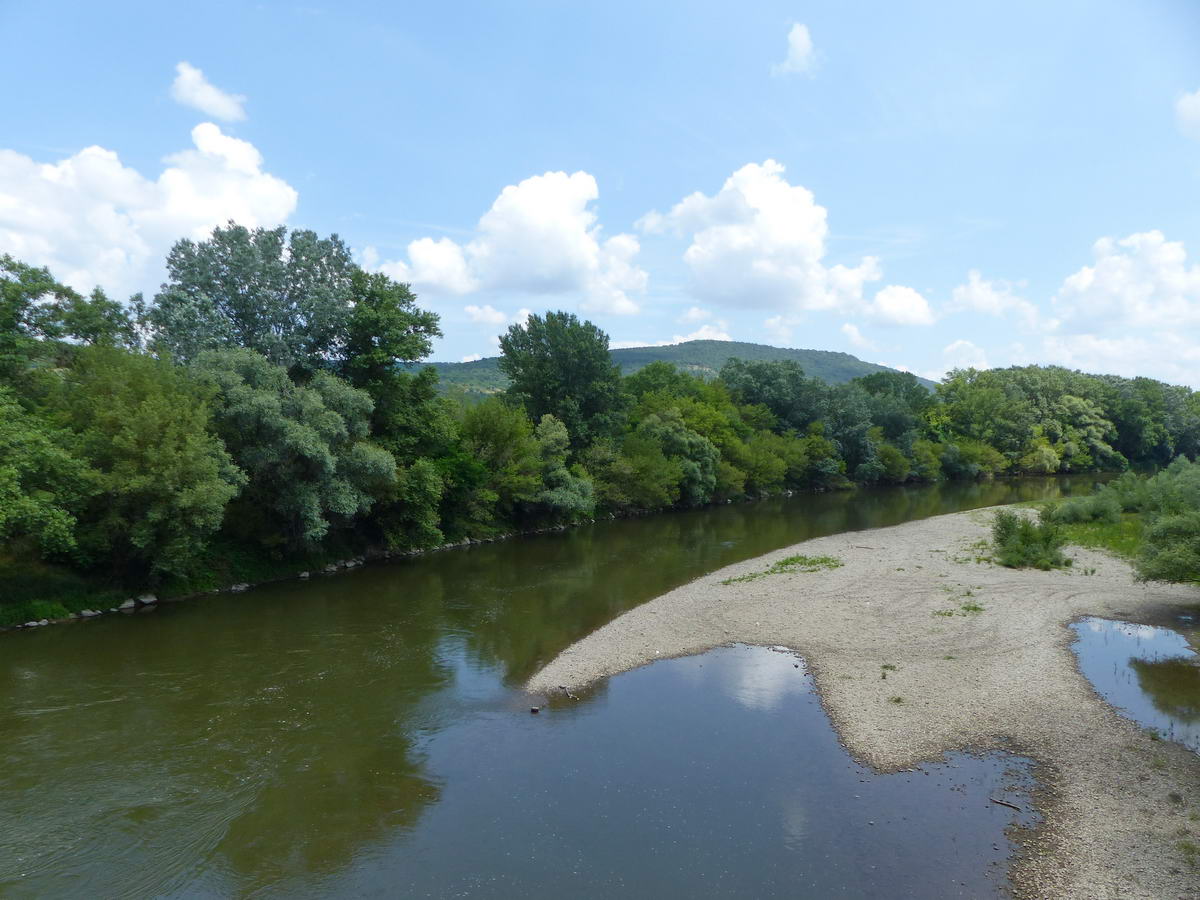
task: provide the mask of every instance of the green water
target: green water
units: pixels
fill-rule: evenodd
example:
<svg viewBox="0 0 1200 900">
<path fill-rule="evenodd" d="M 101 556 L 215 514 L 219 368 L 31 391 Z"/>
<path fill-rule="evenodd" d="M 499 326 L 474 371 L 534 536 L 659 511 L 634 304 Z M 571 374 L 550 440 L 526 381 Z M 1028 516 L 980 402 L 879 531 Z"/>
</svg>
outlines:
<svg viewBox="0 0 1200 900">
<path fill-rule="evenodd" d="M 888 525 L 945 512 L 1091 489 L 1091 480 L 1030 479 L 797 497 L 604 523 L 572 531 L 432 554 L 427 557 L 65 626 L 0 634 L 0 890 L 4 896 L 441 896 L 453 890 L 475 896 L 660 893 L 721 860 L 721 876 L 690 884 L 691 894 L 765 896 L 804 883 L 814 871 L 848 871 L 883 828 L 863 815 L 846 820 L 855 796 L 808 790 L 831 782 L 830 767 L 852 769 L 823 718 L 805 719 L 792 707 L 748 707 L 727 691 L 673 688 L 669 717 L 658 666 L 602 684 L 567 712 L 554 708 L 532 717 L 520 684 L 562 649 L 622 612 L 700 574 L 816 535 Z M 811 834 L 846 833 L 843 841 L 812 842 L 759 823 L 781 839 L 741 843 L 713 824 L 747 822 L 787 784 Z M 925 847 L 885 852 L 887 878 L 919 885 L 918 896 L 975 896 L 989 883 L 947 879 L 934 890 L 922 868 Z M 1003 820 L 994 804 L 980 802 L 977 837 L 1003 858 Z M 957 840 L 961 822 L 939 840 L 967 861 L 954 871 L 983 873 L 989 861 Z M 908 808 L 941 809 L 937 797 L 896 799 L 873 820 L 901 823 Z M 974 759 L 971 777 L 988 786 L 1007 763 Z M 809 768 L 808 742 L 822 744 L 823 769 Z M 868 786 L 870 772 L 846 781 Z M 921 791 L 939 779 L 917 776 Z M 811 792 L 820 808 L 801 808 Z"/>
</svg>

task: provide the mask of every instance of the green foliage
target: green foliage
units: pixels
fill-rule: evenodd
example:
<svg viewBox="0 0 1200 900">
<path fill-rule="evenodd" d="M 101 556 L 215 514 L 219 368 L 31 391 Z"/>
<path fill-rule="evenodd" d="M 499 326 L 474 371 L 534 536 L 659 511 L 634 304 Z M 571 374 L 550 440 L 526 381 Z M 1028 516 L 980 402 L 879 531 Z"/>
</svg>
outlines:
<svg viewBox="0 0 1200 900">
<path fill-rule="evenodd" d="M 524 324 L 513 324 L 499 340 L 503 353 L 499 366 L 513 383 L 508 392 L 524 406 L 531 419 L 539 421 L 548 414 L 563 423 L 572 437 L 574 448 L 581 448 L 606 435 L 613 434 L 620 422 L 622 411 L 619 371 L 609 357 L 607 335 L 590 322 L 580 322 L 575 315 L 564 312 L 547 312 L 544 316 L 530 315 Z"/>
<path fill-rule="evenodd" d="M 432 337 L 441 337 L 438 314 L 418 308 L 415 296 L 407 285 L 394 282 L 383 274 L 354 269 L 350 276 L 349 301 L 352 305 L 346 325 L 345 346 L 341 356 L 343 374 L 357 387 L 367 387 L 390 377 L 396 370 L 397 363 L 414 363 L 430 353 Z"/>
<path fill-rule="evenodd" d="M 208 392 L 168 362 L 109 348 L 95 347 L 80 352 L 67 380 L 53 399 L 55 416 L 72 435 L 70 449 L 97 474 L 86 508 L 81 512 L 77 535 L 80 556 L 92 565 L 120 571 L 141 571 L 158 576 L 188 572 L 221 524 L 226 505 L 245 480 L 209 427 Z"/>
<path fill-rule="evenodd" d="M 570 440 L 567 426 L 550 414 L 545 414 L 534 431 L 541 461 L 543 489 L 536 495 L 535 503 L 539 513 L 554 524 L 566 524 L 592 516 L 595 507 L 594 486 L 586 471 L 580 466 L 568 467 L 566 463 Z"/>
<path fill-rule="evenodd" d="M 64 436 L 55 433 L 44 420 L 28 413 L 17 403 L 11 392 L 0 387 L 0 542 L 8 543 L 25 539 L 32 541 L 42 555 L 50 557 L 71 554 L 77 547 L 75 533 L 78 515 L 89 497 L 99 489 L 97 473 L 63 447 Z"/>
<path fill-rule="evenodd" d="M 533 502 L 542 486 L 542 449 L 534 435 L 534 429 L 522 409 L 508 405 L 495 397 L 463 410 L 461 429 L 461 437 L 465 447 L 483 467 L 486 473 L 484 483 L 485 490 L 494 497 L 494 515 L 506 521 L 512 521 L 519 511 Z"/>
<path fill-rule="evenodd" d="M 1061 524 L 1074 524 L 1093 521 L 1111 524 L 1121 521 L 1122 505 L 1114 494 L 1103 489 L 1095 493 L 1079 497 L 1074 497 L 1052 507 L 1048 507 L 1045 514 L 1050 521 Z"/>
<path fill-rule="evenodd" d="M 722 580 L 721 584 L 726 585 L 749 582 L 773 575 L 797 573 L 813 573 L 821 570 L 838 568 L 843 565 L 841 560 L 832 556 L 819 556 L 791 555 L 775 562 L 768 569 Z"/>
<path fill-rule="evenodd" d="M 1143 539 L 1143 524 L 1140 515 L 1123 513 L 1116 521 L 1095 520 L 1061 524 L 1061 528 L 1069 543 L 1088 548 L 1103 550 L 1130 561 L 1135 560 L 1141 550 Z"/>
<path fill-rule="evenodd" d="M 1044 520 L 1037 522 L 1010 510 L 999 510 L 993 518 L 993 537 L 994 559 L 1003 566 L 1014 568 L 1024 568 L 1031 567 L 1045 570 L 1070 566 L 1072 561 L 1061 552 L 1066 540 L 1060 529 L 1052 522 Z"/>
<path fill-rule="evenodd" d="M 668 366 L 684 375 L 707 379 L 716 378 L 723 367 L 732 358 L 753 362 L 791 361 L 796 363 L 809 375 L 830 384 L 837 384 L 877 372 L 890 373 L 885 367 L 865 362 L 845 353 L 828 351 L 782 348 L 744 342 L 697 340 L 671 345 L 610 350 L 611 360 L 628 376 L 656 363 Z M 435 362 L 442 384 L 477 395 L 486 395 L 504 391 L 511 384 L 499 366 L 499 357 L 493 357 L 467 362 Z M 915 379 L 927 392 L 934 387 L 932 382 Z"/>
<path fill-rule="evenodd" d="M 237 528 L 250 527 L 252 536 L 265 543 L 294 549 L 313 545 L 326 535 L 334 522 L 344 523 L 369 511 L 376 498 L 385 494 L 395 480 L 395 459 L 390 453 L 367 440 L 373 403 L 369 395 L 328 373 L 319 372 L 305 385 L 296 384 L 284 369 L 251 350 L 203 351 L 192 366 L 198 378 L 213 388 L 216 429 L 249 481 L 238 503 Z"/>
<path fill-rule="evenodd" d="M 249 229 L 230 224 L 202 242 L 180 241 L 170 253 L 167 284 L 148 307 L 135 297 L 128 308 L 97 291 L 85 296 L 59 283 L 46 271 L 0 256 L 0 539 L 30 567 L 61 562 L 79 577 L 112 579 L 138 588 L 148 580 L 180 590 L 219 585 L 236 573 L 277 573 L 371 547 L 407 549 L 531 528 L 571 524 L 600 512 L 637 512 L 767 495 L 789 490 L 991 477 L 1003 473 L 1114 471 L 1200 453 L 1200 394 L 1150 380 L 1087 375 L 1052 366 L 952 372 L 932 393 L 918 378 L 834 354 L 708 341 L 610 352 L 602 330 L 563 311 L 532 316 L 502 337 L 503 358 L 465 364 L 418 367 L 439 332 L 438 316 L 420 308 L 409 286 L 359 269 L 340 240 L 304 231 Z M 1061 537 L 1137 548 L 1142 577 L 1196 580 L 1199 483 L 1192 464 L 1181 460 L 1149 480 L 1126 473 L 1097 494 L 1047 511 L 1043 522 L 1005 525 L 1010 564 L 1057 565 Z M 492 372 L 491 398 L 446 395 L 438 371 L 453 390 L 461 372 Z M 72 607 L 69 592 L 26 595 L 24 612 Z M 142 352 L 143 333 L 159 359 Z"/>
<path fill-rule="evenodd" d="M 231 222 L 204 241 L 181 240 L 174 245 L 167 258 L 168 279 L 145 316 L 155 335 L 155 345 L 183 361 L 195 359 L 202 351 L 240 348 L 255 351 L 277 365 L 322 369 L 341 359 L 344 347 L 352 335 L 361 342 L 361 334 L 350 334 L 353 300 L 373 291 L 370 279 L 354 285 L 356 269 L 348 249 L 336 235 L 323 239 L 307 229 L 288 233 L 286 227 L 248 229 Z"/>
</svg>

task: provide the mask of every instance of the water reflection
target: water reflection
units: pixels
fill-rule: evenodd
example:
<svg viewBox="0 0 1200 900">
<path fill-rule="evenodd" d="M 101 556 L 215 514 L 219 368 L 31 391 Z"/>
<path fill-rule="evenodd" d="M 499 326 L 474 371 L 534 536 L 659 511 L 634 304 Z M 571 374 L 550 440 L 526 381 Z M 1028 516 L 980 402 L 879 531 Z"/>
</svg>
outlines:
<svg viewBox="0 0 1200 900">
<path fill-rule="evenodd" d="M 162 608 L 151 615 L 100 618 L 80 625 L 0 636 L 0 894 L 18 896 L 137 896 L 293 892 L 318 894 L 334 883 L 366 885 L 402 847 L 421 847 L 430 858 L 460 852 L 465 818 L 517 835 L 535 832 L 543 810 L 510 799 L 488 806 L 491 789 L 479 781 L 493 757 L 511 757 L 501 722 L 519 730 L 530 718 L 518 685 L 564 648 L 627 609 L 701 574 L 806 538 L 1002 502 L 1049 497 L 1090 483 L 1043 479 L 804 496 L 599 524 L 564 534 L 487 545 L 305 582 L 281 584 Z M 682 718 L 707 722 L 710 695 L 732 696 L 747 716 L 785 709 L 796 700 L 788 681 L 743 672 L 739 688 L 709 686 L 688 696 Z M 539 756 L 541 768 L 508 771 L 535 796 L 554 794 L 564 803 L 577 792 L 569 773 L 547 778 L 563 761 Z M 664 750 L 658 728 L 623 735 L 623 773 L 653 766 Z M 615 708 L 611 684 L 603 683 L 570 708 L 572 717 Z M 617 801 L 625 789 L 615 781 L 611 798 L 589 798 L 620 833 L 632 811 Z M 482 871 L 499 864 L 485 848 L 512 845 L 478 828 L 474 859 Z M 693 772 L 687 756 L 673 759 L 700 793 L 722 766 Z M 719 791 L 707 816 L 727 816 L 722 804 L 742 804 L 737 791 Z M 623 851 L 635 858 L 645 849 L 635 841 Z M 795 759 L 794 745 L 771 751 Z M 570 851 L 583 861 L 591 848 Z"/>
<path fill-rule="evenodd" d="M 1073 645 L 1081 670 L 1100 694 L 1122 714 L 1200 753 L 1200 666 L 1184 635 L 1167 628 L 1088 617 L 1072 626 L 1079 638 Z"/>
</svg>

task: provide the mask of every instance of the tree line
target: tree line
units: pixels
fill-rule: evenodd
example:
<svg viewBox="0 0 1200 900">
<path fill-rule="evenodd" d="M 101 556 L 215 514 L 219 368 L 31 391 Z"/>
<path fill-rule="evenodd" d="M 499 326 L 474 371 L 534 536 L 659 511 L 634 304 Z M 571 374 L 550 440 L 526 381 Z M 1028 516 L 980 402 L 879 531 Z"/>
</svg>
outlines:
<svg viewBox="0 0 1200 900">
<path fill-rule="evenodd" d="M 415 368 L 441 334 L 438 315 L 419 306 L 409 286 L 357 266 L 342 241 L 303 230 L 249 229 L 230 223 L 202 241 L 180 240 L 166 259 L 167 280 L 153 298 L 115 302 L 98 289 L 85 297 L 60 283 L 46 270 L 0 256 L 0 577 L 23 571 L 69 572 L 94 584 L 210 588 L 255 567 L 295 567 L 368 549 L 409 550 L 621 514 L 736 500 L 784 491 L 991 477 L 998 474 L 1112 471 L 1194 457 L 1200 444 L 1200 394 L 1149 379 L 1090 375 L 1051 366 L 952 371 L 932 393 L 909 374 L 885 371 L 836 386 L 808 376 L 796 363 L 731 361 L 709 381 L 656 362 L 624 378 L 610 359 L 605 332 L 565 311 L 531 316 L 502 335 L 500 365 L 512 386 L 479 403 L 439 392 L 435 369 Z"/>
</svg>

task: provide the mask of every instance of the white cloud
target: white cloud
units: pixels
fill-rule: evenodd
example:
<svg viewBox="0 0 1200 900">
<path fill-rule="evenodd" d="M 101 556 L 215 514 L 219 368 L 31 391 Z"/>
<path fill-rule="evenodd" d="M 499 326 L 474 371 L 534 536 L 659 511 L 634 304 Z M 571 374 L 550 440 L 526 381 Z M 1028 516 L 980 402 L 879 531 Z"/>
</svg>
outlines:
<svg viewBox="0 0 1200 900">
<path fill-rule="evenodd" d="M 1039 327 L 1040 318 L 1037 306 L 1015 294 L 1012 285 L 1004 281 L 985 281 L 978 270 L 969 270 L 967 283 L 954 288 L 948 310 L 952 312 L 969 311 L 999 317 L 1012 313 L 1016 315 L 1022 326 L 1031 330 Z M 1053 323 L 1047 323 L 1051 328 Z"/>
<path fill-rule="evenodd" d="M 395 280 L 413 284 L 421 292 L 428 292 L 437 296 L 460 296 L 477 290 L 478 283 L 471 274 L 460 246 L 448 238 L 434 239 L 426 237 L 411 242 L 408 248 L 409 262 L 393 261 L 379 264 L 379 270 Z"/>
<path fill-rule="evenodd" d="M 872 313 L 887 323 L 902 325 L 931 325 L 934 321 L 933 313 L 928 303 L 922 295 L 912 288 L 898 285 L 890 285 L 877 292 L 871 308 Z"/>
<path fill-rule="evenodd" d="M 777 75 L 796 73 L 806 74 L 812 71 L 816 62 L 813 45 L 809 31 L 806 25 L 798 23 L 792 25 L 787 37 L 788 49 L 787 56 L 784 62 L 772 66 L 772 74 Z"/>
<path fill-rule="evenodd" d="M 1069 332 L 1102 332 L 1111 328 L 1168 329 L 1193 328 L 1200 325 L 1200 265 L 1189 265 L 1183 243 L 1167 241 L 1160 231 L 1132 234 L 1124 239 L 1101 238 L 1093 245 L 1094 264 L 1082 268 L 1067 278 L 1054 299 L 1055 306 L 1061 312 L 1063 329 Z"/>
<path fill-rule="evenodd" d="M 863 335 L 857 326 L 852 323 L 847 322 L 841 326 L 841 330 L 853 347 L 865 350 L 873 350 L 877 349 L 877 345 Z"/>
<path fill-rule="evenodd" d="M 212 85 L 204 76 L 203 71 L 182 60 L 176 67 L 176 76 L 171 87 L 171 96 L 176 102 L 193 108 L 215 118 L 225 121 L 240 121 L 246 118 L 244 109 L 245 97 L 224 92 Z"/>
<path fill-rule="evenodd" d="M 1153 377 L 1175 384 L 1186 384 L 1200 389 L 1200 344 L 1178 333 L 1166 332 L 1152 332 L 1119 336 L 1088 334 L 1051 335 L 1044 340 L 1039 360 L 1043 364 L 1057 364 L 1086 371 L 1117 374 L 1128 377 L 1145 376 Z"/>
<path fill-rule="evenodd" d="M 946 346 L 943 350 L 942 355 L 948 369 L 959 368 L 968 368 L 985 369 L 990 367 L 984 350 L 969 340 L 959 339 Z"/>
<path fill-rule="evenodd" d="M 504 325 L 508 320 L 507 315 L 489 305 L 480 306 L 474 305 L 469 305 L 463 308 L 472 322 L 493 325 Z"/>
<path fill-rule="evenodd" d="M 728 323 L 721 321 L 711 324 L 706 324 L 687 335 L 677 335 L 673 337 L 672 343 L 680 343 L 688 341 L 697 340 L 732 341 L 733 339 L 727 331 Z"/>
<path fill-rule="evenodd" d="M 763 324 L 773 340 L 781 344 L 786 343 L 791 340 L 793 329 L 802 321 L 802 317 L 798 316 L 777 315 L 764 320 Z"/>
<path fill-rule="evenodd" d="M 791 185 L 783 178 L 785 167 L 773 160 L 748 164 L 733 173 L 713 197 L 697 192 L 678 202 L 666 215 L 651 211 L 639 221 L 639 227 L 650 233 L 671 231 L 691 238 L 683 257 L 691 272 L 691 293 L 701 300 L 723 305 L 808 310 L 862 308 L 863 284 L 881 278 L 877 260 L 867 256 L 856 266 L 835 265 L 829 268 L 823 263 L 827 233 L 826 210 L 814 202 L 813 194 L 801 185 Z"/>
<path fill-rule="evenodd" d="M 533 311 L 528 308 L 520 308 L 512 318 L 511 322 L 518 324 L 525 324 L 530 316 L 533 315 Z"/>
<path fill-rule="evenodd" d="M 460 361 L 464 363 L 477 361 L 483 358 L 480 354 L 476 354 L 471 355 L 463 356 Z"/>
<path fill-rule="evenodd" d="M 683 335 L 677 334 L 668 340 L 651 341 L 645 340 L 632 340 L 610 341 L 610 349 L 624 349 L 636 347 L 652 347 L 667 346 L 694 340 L 732 341 L 733 339 L 728 332 L 729 324 L 723 320 L 718 320 L 713 323 L 704 325 L 689 334 Z"/>
<path fill-rule="evenodd" d="M 1192 93 L 1184 93 L 1175 102 L 1175 114 L 1177 126 L 1183 135 L 1200 141 L 1200 89 Z"/>
<path fill-rule="evenodd" d="M 692 306 L 676 320 L 681 323 L 695 323 L 705 321 L 712 317 L 712 313 L 697 306 Z"/>
<path fill-rule="evenodd" d="M 382 263 L 381 270 L 413 283 L 415 289 L 437 295 L 460 295 L 482 291 L 495 291 L 536 295 L 578 295 L 585 310 L 619 314 L 634 314 L 639 308 L 630 295 L 645 291 L 647 273 L 636 265 L 640 244 L 634 235 L 620 234 L 604 239 L 592 205 L 600 194 L 594 176 L 581 172 L 548 172 L 505 187 L 478 224 L 476 236 L 463 246 L 449 239 L 422 238 L 408 245 L 408 260 Z"/>
<path fill-rule="evenodd" d="M 262 170 L 262 156 L 251 143 L 227 136 L 213 123 L 200 123 L 190 132 L 194 147 L 167 157 L 163 171 L 153 181 L 121 162 L 116 152 L 93 145 L 57 163 L 40 163 L 13 151 L 0 149 L 0 248 L 29 263 L 48 266 L 55 276 L 83 292 L 100 285 L 118 296 L 137 290 L 150 289 L 160 280 L 166 251 L 179 237 L 205 238 L 214 227 L 231 219 L 249 227 L 272 226 L 285 222 L 296 206 L 298 193 L 283 180 Z"/>
</svg>

